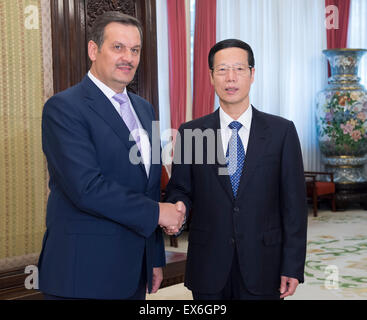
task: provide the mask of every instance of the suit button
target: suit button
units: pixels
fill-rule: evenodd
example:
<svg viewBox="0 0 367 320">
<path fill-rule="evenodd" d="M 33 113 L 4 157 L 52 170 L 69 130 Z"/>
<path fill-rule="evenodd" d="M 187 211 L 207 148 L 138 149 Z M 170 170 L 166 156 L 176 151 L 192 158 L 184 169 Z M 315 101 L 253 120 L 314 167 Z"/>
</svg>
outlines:
<svg viewBox="0 0 367 320">
<path fill-rule="evenodd" d="M 240 211 L 239 207 L 234 207 L 233 211 L 236 213 L 238 213 Z"/>
<path fill-rule="evenodd" d="M 236 241 L 235 240 L 234 238 L 231 238 L 231 243 L 234 245 Z"/>
</svg>

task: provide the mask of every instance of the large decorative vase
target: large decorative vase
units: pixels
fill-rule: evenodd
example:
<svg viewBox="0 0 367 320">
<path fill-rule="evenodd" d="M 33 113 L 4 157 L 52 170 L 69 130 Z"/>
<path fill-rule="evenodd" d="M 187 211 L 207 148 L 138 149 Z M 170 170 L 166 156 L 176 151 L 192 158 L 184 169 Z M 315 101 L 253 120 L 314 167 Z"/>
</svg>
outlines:
<svg viewBox="0 0 367 320">
<path fill-rule="evenodd" d="M 317 95 L 317 101 L 316 118 L 319 143 L 323 161 L 326 171 L 334 173 L 334 180 L 339 191 L 339 204 L 348 200 L 359 202 L 365 207 L 367 203 L 367 177 L 365 169 L 367 162 L 367 93 L 358 76 L 358 67 L 361 58 L 367 51 L 363 49 L 333 49 L 322 51 L 328 59 L 331 69 L 331 75 L 328 86 Z"/>
</svg>

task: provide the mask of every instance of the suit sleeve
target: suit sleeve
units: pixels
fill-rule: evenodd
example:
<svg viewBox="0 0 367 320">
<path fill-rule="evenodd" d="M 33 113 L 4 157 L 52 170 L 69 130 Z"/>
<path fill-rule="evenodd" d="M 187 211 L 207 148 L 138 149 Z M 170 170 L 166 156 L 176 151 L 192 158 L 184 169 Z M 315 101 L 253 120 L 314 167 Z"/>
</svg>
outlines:
<svg viewBox="0 0 367 320">
<path fill-rule="evenodd" d="M 178 201 L 182 201 L 185 205 L 186 209 L 186 217 L 187 217 L 191 207 L 192 201 L 191 202 L 192 188 L 192 182 L 191 165 L 184 162 L 187 157 L 187 154 L 185 158 L 185 153 L 191 153 L 191 150 L 186 150 L 183 132 L 184 132 L 183 126 L 181 126 L 178 131 L 176 139 L 175 151 L 173 160 L 171 176 L 167 186 L 165 200 L 166 202 L 175 203 Z"/>
<path fill-rule="evenodd" d="M 158 203 L 152 200 L 143 194 L 137 193 L 122 185 L 105 178 L 98 163 L 95 149 L 88 130 L 88 125 L 80 114 L 76 111 L 74 106 L 60 97 L 54 96 L 45 104 L 42 121 L 42 139 L 43 147 L 48 163 L 50 174 L 56 181 L 57 185 L 76 207 L 88 214 L 113 221 L 125 226 L 144 237 L 149 237 L 155 230 L 158 224 L 159 210 Z"/>
<path fill-rule="evenodd" d="M 283 246 L 282 275 L 299 279 L 300 283 L 304 282 L 304 269 L 306 253 L 307 233 L 307 217 L 308 213 L 307 206 L 303 163 L 301 149 L 296 129 L 291 121 L 285 137 L 282 154 L 281 173 L 281 201 L 283 229 Z"/>
</svg>

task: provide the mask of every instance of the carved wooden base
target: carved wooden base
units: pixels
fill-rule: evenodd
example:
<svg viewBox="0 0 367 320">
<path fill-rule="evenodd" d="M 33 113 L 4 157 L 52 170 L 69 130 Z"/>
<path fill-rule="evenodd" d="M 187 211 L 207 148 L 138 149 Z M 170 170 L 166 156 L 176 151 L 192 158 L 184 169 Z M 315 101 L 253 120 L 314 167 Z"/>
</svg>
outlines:
<svg viewBox="0 0 367 320">
<path fill-rule="evenodd" d="M 367 210 L 367 183 L 353 183 L 349 184 L 336 184 L 336 204 L 337 210 L 345 210 L 352 205 L 359 205 L 365 210 Z"/>
</svg>

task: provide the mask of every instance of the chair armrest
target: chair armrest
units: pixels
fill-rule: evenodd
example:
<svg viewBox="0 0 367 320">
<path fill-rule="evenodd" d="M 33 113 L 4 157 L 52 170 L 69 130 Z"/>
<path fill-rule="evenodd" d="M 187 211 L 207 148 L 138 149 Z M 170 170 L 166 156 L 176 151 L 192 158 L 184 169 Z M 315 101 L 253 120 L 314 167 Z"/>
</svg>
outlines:
<svg viewBox="0 0 367 320">
<path fill-rule="evenodd" d="M 331 172 L 319 172 L 305 171 L 305 176 L 309 176 L 314 175 L 316 177 L 318 175 L 328 175 L 330 178 L 330 182 L 334 182 L 334 174 Z"/>
<path fill-rule="evenodd" d="M 316 175 L 306 174 L 303 176 L 306 178 L 310 178 L 313 180 L 309 180 L 306 182 L 313 182 L 313 184 L 316 180 Z"/>
</svg>

